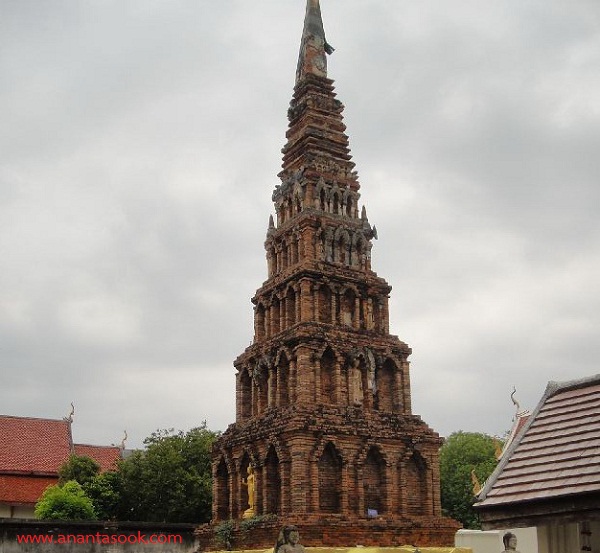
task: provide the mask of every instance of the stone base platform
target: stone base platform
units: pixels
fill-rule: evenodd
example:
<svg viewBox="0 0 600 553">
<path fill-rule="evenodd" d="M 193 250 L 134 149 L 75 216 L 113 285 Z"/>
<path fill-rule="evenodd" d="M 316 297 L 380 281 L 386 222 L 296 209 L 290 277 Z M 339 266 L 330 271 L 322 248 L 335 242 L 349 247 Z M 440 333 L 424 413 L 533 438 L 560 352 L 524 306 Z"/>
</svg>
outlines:
<svg viewBox="0 0 600 553">
<path fill-rule="evenodd" d="M 411 546 L 388 548 L 367 547 L 341 548 L 309 547 L 305 548 L 307 553 L 472 553 L 473 549 L 462 547 L 426 547 L 417 549 Z M 268 549 L 252 550 L 236 550 L 235 553 L 273 553 L 273 548 Z M 227 550 L 213 553 L 229 553 Z"/>
<path fill-rule="evenodd" d="M 408 520 L 398 519 L 387 520 L 383 518 L 351 520 L 340 518 L 326 518 L 307 520 L 294 517 L 283 519 L 228 521 L 204 525 L 198 528 L 195 534 L 199 543 L 199 551 L 237 550 L 268 550 L 272 553 L 272 549 L 282 526 L 292 524 L 298 527 L 300 535 L 300 543 L 316 553 L 373 553 L 372 548 L 382 552 L 388 548 L 393 548 L 394 553 L 414 553 L 416 546 L 422 553 L 428 548 L 451 548 L 447 551 L 458 550 L 453 548 L 455 535 L 460 526 L 455 520 L 441 517 L 421 517 Z"/>
</svg>

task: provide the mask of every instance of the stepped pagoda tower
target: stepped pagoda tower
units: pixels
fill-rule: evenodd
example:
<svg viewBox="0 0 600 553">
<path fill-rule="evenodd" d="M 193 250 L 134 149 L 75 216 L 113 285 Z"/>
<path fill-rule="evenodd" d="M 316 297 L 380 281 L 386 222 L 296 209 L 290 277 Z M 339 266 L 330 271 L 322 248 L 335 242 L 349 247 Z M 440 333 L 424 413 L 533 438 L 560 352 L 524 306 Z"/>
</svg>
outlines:
<svg viewBox="0 0 600 553">
<path fill-rule="evenodd" d="M 254 341 L 236 360 L 236 420 L 219 439 L 213 450 L 213 522 L 271 514 L 299 527 L 304 545 L 352 545 L 451 544 L 457 524 L 441 516 L 438 455 L 441 439 L 417 416 L 412 414 L 408 358 L 412 350 L 389 331 L 388 298 L 392 288 L 370 268 L 372 241 L 378 236 L 359 203 L 359 181 L 352 162 L 342 114 L 344 109 L 327 74 L 327 55 L 333 51 L 325 39 L 319 0 L 308 0 L 293 97 L 288 112 L 289 125 L 279 184 L 272 194 L 277 218 L 270 217 L 265 245 L 269 276 L 254 296 Z"/>
</svg>

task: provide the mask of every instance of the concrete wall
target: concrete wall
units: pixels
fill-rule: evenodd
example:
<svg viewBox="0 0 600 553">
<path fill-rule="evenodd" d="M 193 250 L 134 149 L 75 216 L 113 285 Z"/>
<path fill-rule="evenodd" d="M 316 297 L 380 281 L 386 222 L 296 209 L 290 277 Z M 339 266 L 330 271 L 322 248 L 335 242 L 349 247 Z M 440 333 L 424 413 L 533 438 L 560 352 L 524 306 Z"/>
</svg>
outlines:
<svg viewBox="0 0 600 553">
<path fill-rule="evenodd" d="M 0 504 L 0 518 L 10 518 L 31 519 L 35 518 L 34 510 L 33 506 L 29 507 L 25 506 L 12 506 L 4 504 Z"/>
<path fill-rule="evenodd" d="M 31 520 L 3 519 L 0 523 L 0 553 L 37 553 L 41 550 L 45 553 L 193 553 L 198 545 L 193 533 L 195 525 L 185 524 L 120 523 L 112 522 L 98 522 L 68 523 Z M 171 537 L 170 543 L 163 542 L 149 543 L 151 539 L 166 540 Z M 29 538 L 29 544 L 24 540 Z"/>
<path fill-rule="evenodd" d="M 587 523 L 553 524 L 554 525 L 540 526 L 538 529 L 539 553 L 569 553 L 582 551 L 584 547 L 589 547 L 588 551 L 592 553 L 600 553 L 600 521 L 591 521 Z"/>
<path fill-rule="evenodd" d="M 500 553 L 504 551 L 504 546 L 502 538 L 505 533 L 509 531 L 517 536 L 517 549 L 522 553 L 542 553 L 541 548 L 538 552 L 538 537 L 536 528 L 519 528 L 513 529 L 487 531 L 469 530 L 459 530 L 455 536 L 455 545 L 458 547 L 468 547 L 472 549 L 474 553 Z"/>
</svg>

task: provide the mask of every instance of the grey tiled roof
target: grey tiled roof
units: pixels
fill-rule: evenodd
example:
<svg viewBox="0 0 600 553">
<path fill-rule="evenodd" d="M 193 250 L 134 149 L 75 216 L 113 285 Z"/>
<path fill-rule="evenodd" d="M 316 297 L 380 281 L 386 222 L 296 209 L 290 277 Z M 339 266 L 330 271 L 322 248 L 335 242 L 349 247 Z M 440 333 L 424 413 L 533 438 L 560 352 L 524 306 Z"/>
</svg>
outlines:
<svg viewBox="0 0 600 553">
<path fill-rule="evenodd" d="M 478 496 L 478 507 L 495 506 L 600 491 L 600 374 L 590 378 L 562 383 L 551 382 L 532 416 Z"/>
</svg>

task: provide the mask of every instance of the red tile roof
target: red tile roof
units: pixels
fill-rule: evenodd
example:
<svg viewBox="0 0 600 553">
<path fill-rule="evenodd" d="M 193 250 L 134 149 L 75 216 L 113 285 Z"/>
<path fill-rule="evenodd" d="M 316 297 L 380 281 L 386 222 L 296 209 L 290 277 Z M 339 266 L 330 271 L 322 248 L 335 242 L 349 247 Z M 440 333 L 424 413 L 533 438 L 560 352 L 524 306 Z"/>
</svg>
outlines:
<svg viewBox="0 0 600 553">
<path fill-rule="evenodd" d="M 121 451 L 119 447 L 113 446 L 100 446 L 81 444 L 75 444 L 74 446 L 76 455 L 89 457 L 95 460 L 100 466 L 100 472 L 113 471 L 117 469 L 117 463 L 121 458 Z"/>
<path fill-rule="evenodd" d="M 561 497 L 591 492 L 600 492 L 600 374 L 587 379 L 562 383 L 551 382 L 533 414 L 529 419 L 523 431 L 514 442 L 482 490 L 476 507 L 497 506 L 535 500 Z"/>
<path fill-rule="evenodd" d="M 99 462 L 102 472 L 116 469 L 116 462 L 121 456 L 120 448 L 112 446 L 72 445 L 71 426 L 69 421 L 0 415 L 0 503 L 14 505 L 34 505 L 47 487 L 58 483 L 58 470 L 68 459 L 72 453 L 89 456 Z"/>
<path fill-rule="evenodd" d="M 34 505 L 47 487 L 58 483 L 58 477 L 39 477 L 27 476 L 5 475 L 0 475 L 0 502 L 12 505 Z"/>
<path fill-rule="evenodd" d="M 0 415 L 0 473 L 21 473 L 56 474 L 59 468 L 72 452 L 72 444 L 70 424 L 68 421 L 33 418 L 17 417 Z"/>
</svg>

